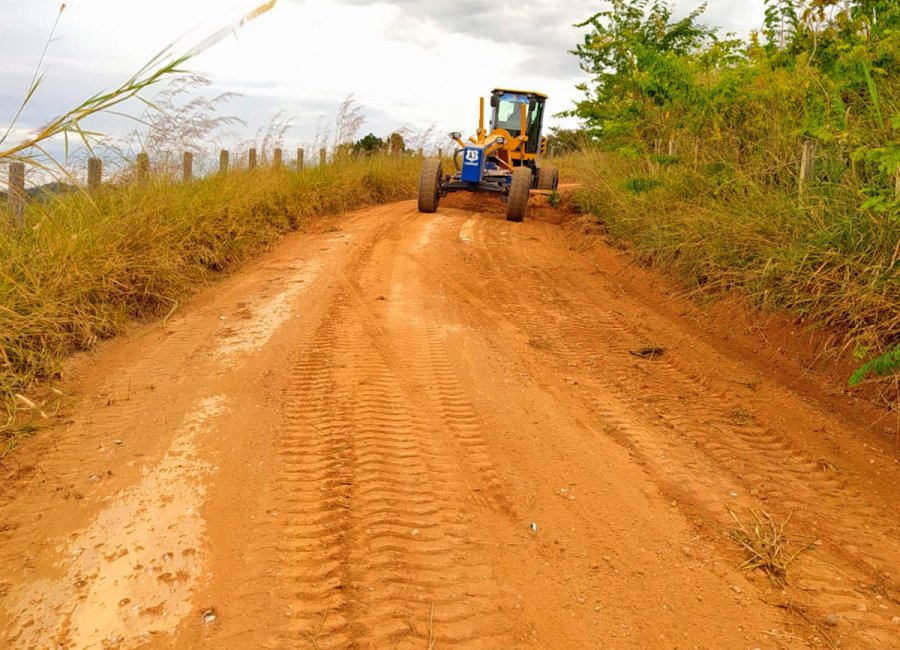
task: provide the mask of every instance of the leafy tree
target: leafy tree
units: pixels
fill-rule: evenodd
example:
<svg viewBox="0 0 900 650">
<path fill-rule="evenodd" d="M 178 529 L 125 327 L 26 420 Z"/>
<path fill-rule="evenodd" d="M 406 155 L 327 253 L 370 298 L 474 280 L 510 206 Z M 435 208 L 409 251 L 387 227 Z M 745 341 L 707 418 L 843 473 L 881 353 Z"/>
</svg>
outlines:
<svg viewBox="0 0 900 650">
<path fill-rule="evenodd" d="M 583 119 L 590 134 L 611 139 L 646 139 L 679 121 L 682 108 L 692 102 L 696 81 L 690 56 L 715 37 L 714 30 L 699 23 L 698 18 L 706 8 L 704 4 L 680 20 L 672 22 L 672 7 L 665 2 L 644 0 L 612 0 L 610 9 L 598 12 L 577 26 L 592 28 L 573 52 L 581 61 L 581 68 L 592 76 L 592 82 L 579 87 L 588 96 L 570 113 Z"/>
<path fill-rule="evenodd" d="M 385 141 L 381 138 L 377 137 L 374 134 L 370 133 L 353 144 L 353 152 L 357 154 L 363 153 L 366 154 L 370 154 L 385 149 L 386 145 Z"/>
<path fill-rule="evenodd" d="M 799 2 L 795 0 L 764 0 L 766 5 L 763 32 L 765 36 L 767 53 L 771 56 L 775 51 L 785 49 L 790 42 L 796 37 L 799 26 L 799 19 L 797 10 Z"/>
<path fill-rule="evenodd" d="M 547 138 L 548 142 L 548 150 L 552 151 L 556 154 L 566 153 L 582 149 L 591 143 L 590 137 L 586 132 L 580 129 L 565 129 L 557 127 L 551 127 Z"/>
<path fill-rule="evenodd" d="M 579 24 L 586 32 L 573 51 L 590 79 L 579 87 L 585 94 L 567 114 L 579 117 L 588 136 L 605 149 L 631 155 L 641 166 L 635 182 L 660 187 L 661 165 L 692 164 L 680 177 L 679 191 L 740 203 L 750 197 L 777 196 L 793 223 L 780 214 L 759 213 L 761 237 L 767 242 L 765 219 L 797 230 L 805 248 L 777 254 L 796 254 L 808 267 L 810 286 L 821 281 L 802 308 L 805 314 L 824 301 L 825 287 L 841 299 L 830 306 L 831 323 L 871 337 L 860 344 L 878 358 L 862 368 L 856 379 L 896 368 L 900 321 L 896 314 L 900 241 L 900 3 L 896 0 L 766 0 L 765 22 L 745 41 L 723 34 L 701 22 L 705 4 L 677 21 L 669 4 L 660 0 L 610 0 L 611 6 Z M 802 200 L 798 191 L 799 162 L 805 139 L 816 143 L 814 176 L 806 181 Z M 835 306 L 854 298 L 854 287 L 872 288 L 870 302 L 857 310 Z M 664 153 L 663 143 L 671 139 L 680 144 L 678 157 L 634 154 Z M 765 273 L 776 273 L 780 262 L 774 253 Z M 886 331 L 872 335 L 879 324 Z"/>
</svg>

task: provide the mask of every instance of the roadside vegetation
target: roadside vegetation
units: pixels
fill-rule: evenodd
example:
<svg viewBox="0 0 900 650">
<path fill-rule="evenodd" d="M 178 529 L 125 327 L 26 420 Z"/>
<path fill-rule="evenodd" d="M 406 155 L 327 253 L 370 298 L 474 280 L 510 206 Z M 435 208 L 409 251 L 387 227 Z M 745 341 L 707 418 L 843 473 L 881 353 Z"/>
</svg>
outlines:
<svg viewBox="0 0 900 650">
<path fill-rule="evenodd" d="M 183 183 L 180 178 L 182 151 L 208 162 L 223 130 L 241 121 L 219 113 L 230 94 L 208 99 L 199 92 L 210 82 L 184 70 L 185 63 L 241 26 L 269 11 L 276 3 L 271 0 L 179 55 L 169 46 L 118 88 L 92 97 L 17 143 L 8 142 L 18 119 L 43 82 L 40 65 L 16 115 L 0 137 L 0 171 L 5 181 L 7 165 L 23 163 L 51 182 L 29 190 L 23 213 L 13 216 L 2 193 L 0 207 L 0 457 L 51 413 L 57 400 L 46 381 L 58 376 L 63 359 L 121 331 L 130 321 L 167 314 L 204 283 L 272 244 L 284 233 L 303 227 L 311 218 L 413 196 L 420 163 L 401 147 L 392 156 L 369 140 L 356 147 L 350 146 L 365 117 L 350 97 L 340 106 L 332 143 L 326 130 L 317 135 L 318 147 L 331 146 L 330 164 L 297 168 L 290 161 L 278 166 L 271 163 L 274 150 L 280 147 L 291 120 L 278 114 L 254 141 L 239 144 L 228 173 L 209 173 L 209 165 L 197 170 L 199 178 Z M 147 111 L 136 120 L 137 130 L 123 138 L 111 138 L 84 127 L 92 116 L 115 109 L 132 98 L 142 101 Z M 105 184 L 88 192 L 80 181 L 89 155 L 103 160 Z M 64 137 L 67 155 L 54 158 L 49 144 Z M 259 166 L 249 170 L 244 154 L 252 147 L 259 155 Z M 135 152 L 147 153 L 150 166 L 135 165 Z"/>
<path fill-rule="evenodd" d="M 896 407 L 900 353 L 900 31 L 900 4 L 876 0 L 767 0 L 766 23 L 746 40 L 723 34 L 701 22 L 703 7 L 677 21 L 666 3 L 643 0 L 612 0 L 612 7 L 582 24 L 589 31 L 574 51 L 591 80 L 581 87 L 586 94 L 570 113 L 582 120 L 584 131 L 555 133 L 560 149 L 579 152 L 562 159 L 581 184 L 575 199 L 591 227 L 600 227 L 614 240 L 627 244 L 639 260 L 677 274 L 688 287 L 707 293 L 741 290 L 760 308 L 787 310 L 839 336 L 834 345 L 855 355 L 861 367 L 850 383 L 875 382 Z"/>
<path fill-rule="evenodd" d="M 377 156 L 359 159 L 351 158 L 300 172 L 283 169 L 238 170 L 184 184 L 159 179 L 108 187 L 93 195 L 76 192 L 53 198 L 50 203 L 29 203 L 24 230 L 0 237 L 0 392 L 11 417 L 17 408 L 19 417 L 0 424 L 0 440 L 22 430 L 24 416 L 38 415 L 27 402 L 13 396 L 17 393 L 26 395 L 36 382 L 54 377 L 67 354 L 88 348 L 122 330 L 131 320 L 165 314 L 217 274 L 232 268 L 315 216 L 338 213 L 374 203 L 413 197 L 419 162 L 413 157 Z"/>
</svg>

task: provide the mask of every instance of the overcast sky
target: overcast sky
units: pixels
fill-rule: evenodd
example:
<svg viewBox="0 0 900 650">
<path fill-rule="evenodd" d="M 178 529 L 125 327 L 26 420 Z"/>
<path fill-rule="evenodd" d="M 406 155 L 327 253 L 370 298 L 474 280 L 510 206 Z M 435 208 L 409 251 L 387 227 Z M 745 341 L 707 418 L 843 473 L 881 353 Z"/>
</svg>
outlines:
<svg viewBox="0 0 900 650">
<path fill-rule="evenodd" d="M 294 125 L 285 138 L 286 147 L 309 145 L 323 124 L 333 123 L 338 104 L 352 92 L 368 118 L 359 136 L 371 131 L 382 137 L 402 125 L 421 132 L 433 124 L 440 133 L 451 130 L 473 131 L 477 123 L 477 100 L 495 86 L 524 87 L 548 93 L 552 113 L 567 108 L 579 95 L 573 86 L 582 78 L 575 58 L 567 53 L 585 32 L 572 26 L 607 5 L 595 0 L 381 0 L 279 0 L 275 9 L 192 61 L 189 68 L 211 76 L 214 92 L 233 91 L 244 94 L 222 111 L 245 119 L 249 126 L 222 138 L 222 146 L 251 137 L 280 110 L 294 119 Z M 165 45 L 180 38 L 188 46 L 258 4 L 252 0 L 69 0 L 45 62 L 46 80 L 18 126 L 31 130 L 99 90 L 111 88 L 129 76 Z M 4 57 L 0 77 L 0 126 L 7 125 L 24 93 L 59 8 L 59 0 L 0 0 L 0 36 Z M 745 35 L 762 23 L 764 0 L 710 0 L 705 22 Z M 675 0 L 676 13 L 683 14 L 700 4 L 695 0 Z M 123 124 L 107 120 L 95 125 L 102 129 L 124 130 Z"/>
</svg>

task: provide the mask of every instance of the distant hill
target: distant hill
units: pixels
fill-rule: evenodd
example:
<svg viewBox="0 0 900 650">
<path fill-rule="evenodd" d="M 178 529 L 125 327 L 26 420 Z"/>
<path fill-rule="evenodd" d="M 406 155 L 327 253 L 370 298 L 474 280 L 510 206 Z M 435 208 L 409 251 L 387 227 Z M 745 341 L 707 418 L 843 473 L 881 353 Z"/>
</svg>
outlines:
<svg viewBox="0 0 900 650">
<path fill-rule="evenodd" d="M 62 194 L 78 190 L 77 186 L 61 182 L 56 181 L 25 189 L 28 197 L 40 200 L 45 200 L 56 194 Z M 7 202 L 7 193 L 0 191 L 0 201 Z"/>
</svg>

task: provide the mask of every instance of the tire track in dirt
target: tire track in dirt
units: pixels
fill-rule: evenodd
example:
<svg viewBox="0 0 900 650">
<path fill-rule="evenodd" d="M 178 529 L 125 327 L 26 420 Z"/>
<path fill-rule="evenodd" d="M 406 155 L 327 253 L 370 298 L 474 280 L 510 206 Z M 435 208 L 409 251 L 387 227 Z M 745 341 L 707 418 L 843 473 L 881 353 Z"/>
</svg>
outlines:
<svg viewBox="0 0 900 650">
<path fill-rule="evenodd" d="M 373 268 L 390 268 L 390 273 L 358 272 L 347 279 L 360 311 L 368 313 L 369 330 L 374 337 L 385 342 L 386 352 L 400 370 L 411 398 L 417 400 L 420 416 L 427 418 L 430 429 L 443 437 L 469 486 L 469 500 L 511 515 L 510 508 L 503 497 L 490 453 L 484 437 L 486 428 L 466 394 L 447 353 L 444 331 L 425 302 L 435 299 L 422 281 L 423 261 L 418 253 L 421 246 L 409 247 L 399 242 L 424 241 L 421 237 L 399 237 L 375 253 L 376 261 Z M 376 312 L 366 304 L 366 296 L 377 295 L 386 292 L 385 308 Z M 430 219 L 422 228 L 429 238 L 440 222 Z M 413 230 L 422 224 L 419 220 L 403 225 Z"/>
<path fill-rule="evenodd" d="M 53 561 L 55 540 L 68 540 L 108 506 L 129 506 L 129 491 L 165 457 L 179 428 L 192 432 L 190 415 L 208 395 L 222 396 L 221 411 L 195 432 L 197 470 L 169 477 L 157 495 L 165 508 L 186 512 L 167 498 L 176 488 L 191 492 L 190 516 L 204 524 L 186 545 L 198 553 L 170 559 L 168 544 L 142 543 L 85 587 L 90 605 L 121 596 L 126 586 L 109 570 L 143 554 L 177 577 L 176 563 L 190 564 L 190 581 L 155 584 L 178 601 L 170 615 L 156 613 L 146 648 L 554 648 L 789 647 L 833 641 L 837 647 L 895 647 L 896 579 L 883 574 L 897 553 L 897 513 L 886 511 L 884 485 L 869 494 L 858 453 L 847 472 L 840 467 L 846 445 L 803 447 L 814 434 L 794 435 L 787 425 L 810 431 L 827 424 L 842 441 L 849 423 L 788 391 L 772 405 L 769 380 L 757 391 L 748 358 L 719 351 L 649 299 L 608 288 L 582 256 L 566 251 L 559 232 L 535 221 L 512 225 L 482 213 L 444 209 L 435 217 L 420 216 L 410 202 L 366 210 L 341 221 L 340 235 L 298 237 L 168 321 L 167 329 L 111 344 L 120 351 L 97 368 L 72 422 L 56 431 L 61 441 L 46 467 L 85 497 L 51 501 L 47 482 L 24 481 L 9 523 L 0 522 L 0 595 L 5 601 L 17 583 L 45 584 L 56 600 L 68 598 L 69 570 L 85 560 Z M 730 524 L 725 505 L 743 514 L 750 507 L 795 515 L 787 532 L 824 543 L 797 563 L 794 586 L 784 592 L 739 571 L 739 549 L 724 536 Z M 16 638 L 4 601 L 2 639 L 26 648 L 37 626 Z M 650 362 L 628 353 L 646 342 L 665 346 L 667 354 Z M 68 624 L 65 611 L 39 615 L 41 630 Z M 45 544 L 36 570 L 27 563 L 31 545 Z M 84 616 L 68 628 L 72 639 L 87 630 Z M 93 537 L 100 538 L 116 526 L 99 519 Z M 152 510 L 125 519 L 161 523 Z M 832 612 L 841 619 L 834 628 L 815 625 Z M 790 611 L 813 622 L 794 625 Z"/>
<path fill-rule="evenodd" d="M 864 489 L 835 472 L 827 460 L 812 457 L 778 432 L 777 422 L 757 421 L 754 413 L 746 411 L 743 402 L 724 390 L 721 382 L 701 375 L 679 363 L 677 353 L 650 361 L 636 360 L 629 352 L 654 339 L 654 329 L 616 310 L 625 307 L 621 296 L 605 307 L 606 295 L 588 295 L 584 282 L 575 282 L 565 268 L 554 268 L 554 260 L 544 259 L 538 245 L 509 246 L 511 235 L 502 225 L 487 221 L 482 231 L 490 240 L 472 249 L 481 260 L 477 266 L 493 273 L 489 284 L 502 312 L 513 316 L 515 325 L 536 349 L 544 349 L 546 358 L 572 377 L 569 389 L 599 415 L 606 431 L 640 454 L 643 463 L 677 495 L 718 525 L 727 527 L 726 504 L 743 516 L 750 507 L 793 516 L 793 526 L 809 545 L 825 536 L 840 542 L 818 550 L 802 571 L 802 589 L 813 588 L 828 596 L 821 604 L 821 614 L 836 612 L 849 619 L 858 619 L 859 588 L 896 601 L 898 586 L 885 576 L 898 550 L 892 540 L 891 524 L 880 521 L 886 511 L 864 498 Z M 886 614 L 871 613 L 869 633 L 890 640 L 893 625 Z M 835 589 L 836 574 L 847 588 Z M 455 280 L 460 284 L 472 283 L 462 275 Z M 864 557 L 857 548 L 867 549 Z"/>
<path fill-rule="evenodd" d="M 454 504 L 459 501 L 451 466 L 434 448 L 425 422 L 413 412 L 392 368 L 373 346 L 346 299 L 330 312 L 313 340 L 311 349 L 295 366 L 286 408 L 287 426 L 280 445 L 284 478 L 280 511 L 288 518 L 281 547 L 283 599 L 290 609 L 290 624 L 272 640 L 269 647 L 287 647 L 302 643 L 320 647 L 396 647 L 400 641 L 421 648 L 437 637 L 445 647 L 496 647 L 497 621 L 491 618 L 493 586 L 482 577 L 487 572 L 466 553 L 465 522 Z"/>
<path fill-rule="evenodd" d="M 381 286 L 385 257 L 373 247 L 362 250 L 345 271 L 343 286 L 305 351 L 294 366 L 286 402 L 286 424 L 279 445 L 283 477 L 279 512 L 288 519 L 280 549 L 282 593 L 289 620 L 270 641 L 268 647 L 427 647 L 438 642 L 442 647 L 489 648 L 508 647 L 497 601 L 498 591 L 470 539 L 467 519 L 459 506 L 467 500 L 459 462 L 446 446 L 445 430 L 472 432 L 471 416 L 453 386 L 436 389 L 442 408 L 434 411 L 421 401 L 423 384 L 449 369 L 431 370 L 433 350 L 406 330 L 389 327 L 369 303 Z M 424 316 L 420 303 L 404 313 L 415 330 Z M 389 248 L 398 238 L 398 224 L 378 238 Z"/>
</svg>

